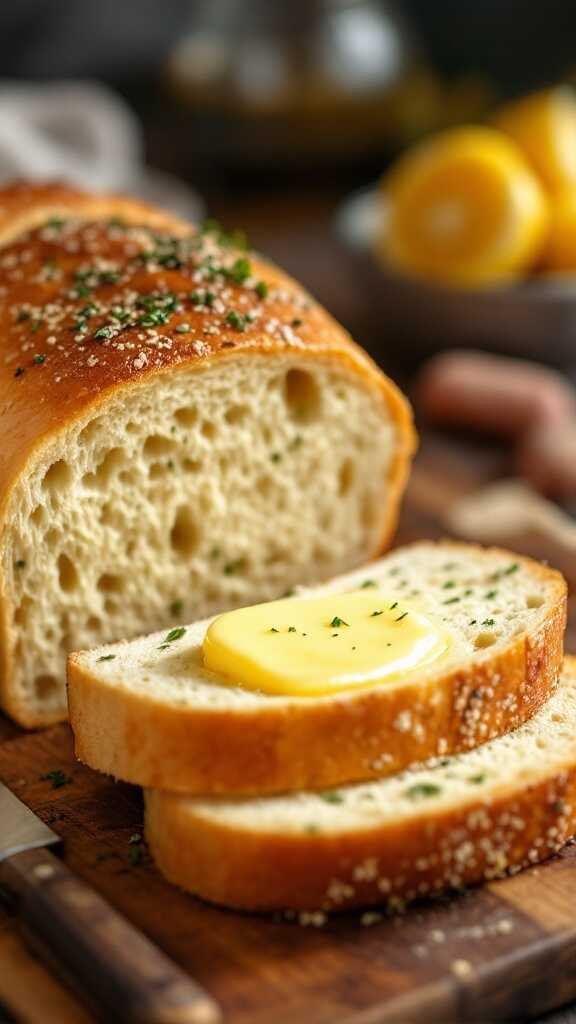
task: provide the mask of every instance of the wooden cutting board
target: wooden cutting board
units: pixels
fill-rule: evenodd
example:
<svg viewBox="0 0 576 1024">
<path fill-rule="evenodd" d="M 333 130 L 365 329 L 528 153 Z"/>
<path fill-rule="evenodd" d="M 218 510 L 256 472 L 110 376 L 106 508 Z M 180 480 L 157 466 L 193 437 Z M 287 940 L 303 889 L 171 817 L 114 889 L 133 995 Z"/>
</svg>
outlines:
<svg viewBox="0 0 576 1024">
<path fill-rule="evenodd" d="M 60 725 L 42 733 L 15 738 L 0 748 L 0 778 L 64 838 L 66 861 L 210 991 L 222 1005 L 227 1024 L 406 1024 L 410 1022 L 491 1022 L 532 1015 L 576 997 L 576 847 L 570 847 L 553 862 L 450 900 L 415 908 L 403 917 L 374 919 L 358 913 L 341 915 L 319 929 L 267 917 L 229 912 L 205 905 L 162 881 L 143 847 L 129 839 L 141 834 L 142 806 L 138 789 L 114 782 L 74 763 L 69 727 Z M 71 1007 L 28 1018 L 45 1024 L 79 1024 L 88 1018 Z M 22 977 L 15 992 L 10 990 L 9 963 L 0 952 L 0 994 L 17 1008 L 22 998 Z M 58 770 L 70 781 L 58 788 L 41 776 Z"/>
<path fill-rule="evenodd" d="M 144 846 L 129 839 L 142 833 L 142 803 L 138 789 L 115 783 L 75 763 L 67 725 L 34 734 L 10 733 L 6 722 L 0 747 L 0 777 L 63 838 L 67 864 L 96 888 L 177 962 L 190 971 L 220 1003 L 228 1024 L 471 1024 L 525 1020 L 576 997 L 576 845 L 549 863 L 452 899 L 413 908 L 403 917 L 377 919 L 356 913 L 336 916 L 322 928 L 306 927 L 269 917 L 227 912 L 201 903 L 164 882 L 149 859 Z M 0 996 L 26 1024 L 89 1024 L 89 1014 L 21 946 L 14 917 L 0 909 Z M 442 533 L 437 510 L 468 488 L 494 476 L 494 467 L 447 448 L 428 447 L 413 478 L 399 540 Z M 58 789 L 40 776 L 59 770 L 69 781 Z M 571 628 L 568 647 L 575 649 L 576 631 Z"/>
</svg>

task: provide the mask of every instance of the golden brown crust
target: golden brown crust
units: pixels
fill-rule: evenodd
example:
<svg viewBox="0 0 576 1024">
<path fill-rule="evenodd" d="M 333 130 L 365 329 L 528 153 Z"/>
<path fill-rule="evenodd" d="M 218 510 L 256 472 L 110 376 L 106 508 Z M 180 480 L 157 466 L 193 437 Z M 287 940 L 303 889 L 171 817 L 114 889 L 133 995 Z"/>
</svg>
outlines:
<svg viewBox="0 0 576 1024">
<path fill-rule="evenodd" d="M 409 406 L 401 394 L 337 323 L 285 274 L 255 255 L 240 252 L 216 231 L 202 232 L 143 203 L 122 197 L 89 195 L 60 184 L 41 186 L 17 184 L 0 190 L 0 326 L 4 356 L 0 362 L 0 423 L 7 442 L 0 450 L 0 525 L 14 485 L 49 438 L 122 390 L 137 386 L 151 376 L 193 367 L 201 369 L 216 360 L 247 354 L 267 356 L 286 353 L 339 365 L 380 398 L 397 428 L 397 446 L 387 482 L 383 481 L 382 523 L 377 555 L 393 532 L 415 442 Z M 0 702 L 24 725 L 49 724 L 50 715 L 31 714 L 10 689 L 11 651 L 7 597 L 0 594 L 3 615 L 0 624 Z M 213 294 L 208 303 L 197 301 L 207 290 Z"/>
<path fill-rule="evenodd" d="M 144 786 L 193 794 L 260 794 L 307 789 L 320 789 L 348 782 L 383 777 L 430 757 L 464 751 L 518 727 L 538 710 L 555 687 L 561 669 L 566 615 L 566 583 L 559 574 L 533 561 L 514 557 L 528 566 L 531 573 L 553 584 L 553 595 L 543 624 L 532 632 L 514 637 L 499 653 L 480 655 L 463 669 L 415 683 L 408 679 L 404 687 L 368 689 L 342 700 L 303 702 L 281 705 L 270 699 L 269 706 L 238 710 L 204 710 L 172 705 L 119 688 L 109 687 L 93 677 L 75 654 L 69 660 L 69 705 L 77 758 L 102 771 Z M 470 551 L 470 545 L 448 544 L 449 549 Z M 411 729 L 398 728 L 408 711 Z"/>
<path fill-rule="evenodd" d="M 576 831 L 576 747 L 573 757 L 559 770 L 542 768 L 542 777 L 528 786 L 519 781 L 493 794 L 472 793 L 456 807 L 431 812 L 424 805 L 420 816 L 407 821 L 392 822 L 370 831 L 350 831 L 337 835 L 305 834 L 284 835 L 231 828 L 192 811 L 186 798 L 151 791 L 146 792 L 146 836 L 155 861 L 168 880 L 212 902 L 243 909 L 260 910 L 288 909 L 305 911 L 341 909 L 379 904 L 400 910 L 408 901 L 440 891 L 493 879 L 541 861 L 558 851 Z M 576 672 L 576 659 L 567 659 L 570 673 Z"/>
</svg>

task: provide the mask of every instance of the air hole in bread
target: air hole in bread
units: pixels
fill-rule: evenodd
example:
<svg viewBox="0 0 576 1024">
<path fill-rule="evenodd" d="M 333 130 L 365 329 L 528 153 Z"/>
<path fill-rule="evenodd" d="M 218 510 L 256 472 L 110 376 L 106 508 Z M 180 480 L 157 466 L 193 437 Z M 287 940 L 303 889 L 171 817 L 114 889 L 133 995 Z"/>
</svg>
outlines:
<svg viewBox="0 0 576 1024">
<path fill-rule="evenodd" d="M 110 502 L 106 502 L 102 507 L 100 511 L 100 519 L 103 525 L 111 525 L 115 523 L 119 523 L 119 519 L 117 511 Z"/>
<path fill-rule="evenodd" d="M 204 437 L 209 440 L 213 440 L 215 437 L 217 432 L 215 424 L 211 421 L 206 420 L 202 423 L 201 428 L 201 432 Z"/>
<path fill-rule="evenodd" d="M 37 505 L 34 509 L 31 514 L 30 518 L 32 523 L 36 525 L 43 525 L 45 518 L 45 508 L 41 505 Z"/>
<path fill-rule="evenodd" d="M 97 417 L 89 422 L 80 432 L 78 436 L 78 445 L 91 445 L 104 426 L 104 422 L 102 417 Z"/>
<path fill-rule="evenodd" d="M 111 598 L 106 598 L 104 605 L 105 610 L 108 615 L 112 615 L 116 613 L 118 609 L 118 602 Z"/>
<path fill-rule="evenodd" d="M 376 515 L 380 515 L 380 509 L 377 507 L 375 502 L 371 493 L 367 493 L 363 497 L 361 504 L 360 515 L 361 522 L 365 529 L 368 530 L 372 529 L 375 522 Z"/>
<path fill-rule="evenodd" d="M 97 586 L 100 591 L 110 593 L 118 593 L 122 592 L 124 584 L 122 577 L 108 573 L 104 573 L 99 577 Z"/>
<path fill-rule="evenodd" d="M 86 621 L 86 627 L 88 631 L 92 632 L 96 632 L 100 630 L 102 625 L 101 620 L 96 616 L 90 616 Z"/>
<path fill-rule="evenodd" d="M 157 458 L 165 455 L 173 451 L 175 447 L 174 442 L 167 438 L 157 434 L 149 436 L 146 441 L 143 449 L 144 455 L 148 458 Z"/>
<path fill-rule="evenodd" d="M 58 559 L 58 574 L 60 587 L 64 591 L 69 592 L 75 589 L 78 584 L 78 574 L 75 565 L 65 553 L 61 553 Z"/>
<path fill-rule="evenodd" d="M 338 478 L 338 488 L 340 496 L 345 496 L 350 490 L 354 482 L 355 473 L 354 468 L 354 464 L 351 459 L 346 459 L 341 465 Z"/>
<path fill-rule="evenodd" d="M 56 493 L 65 490 L 69 485 L 72 478 L 71 468 L 65 460 L 59 460 L 53 464 L 47 471 L 43 478 L 42 485 L 45 489 L 52 493 Z"/>
<path fill-rule="evenodd" d="M 149 476 L 152 480 L 161 478 L 166 476 L 168 472 L 168 466 L 164 463 L 157 463 L 159 462 L 151 464 L 149 471 Z"/>
<path fill-rule="evenodd" d="M 226 422 L 231 425 L 237 425 L 243 422 L 248 413 L 248 407 L 237 405 L 232 407 L 226 411 L 225 416 Z"/>
<path fill-rule="evenodd" d="M 198 417 L 197 409 L 191 406 L 189 407 L 184 407 L 177 410 L 174 415 L 176 421 L 181 427 L 189 428 L 195 425 Z"/>
<path fill-rule="evenodd" d="M 188 458 L 184 458 L 182 465 L 186 472 L 191 473 L 195 473 L 199 471 L 201 467 L 201 461 Z"/>
<path fill-rule="evenodd" d="M 28 615 L 28 611 L 31 604 L 30 599 L 24 598 L 14 612 L 14 624 L 24 626 L 26 623 Z"/>
<path fill-rule="evenodd" d="M 34 680 L 34 688 L 37 698 L 42 701 L 48 701 L 60 691 L 60 684 L 58 680 L 54 675 L 46 674 L 40 674 Z"/>
<path fill-rule="evenodd" d="M 274 486 L 274 482 L 270 476 L 262 475 L 257 478 L 255 484 L 255 488 L 256 493 L 263 497 L 268 497 L 272 491 Z"/>
<path fill-rule="evenodd" d="M 57 547 L 60 543 L 61 537 L 59 531 L 55 529 L 51 529 L 44 535 L 44 546 L 48 548 L 52 548 Z"/>
<path fill-rule="evenodd" d="M 318 385 L 312 374 L 306 371 L 294 368 L 288 371 L 285 377 L 284 388 L 285 401 L 289 411 L 294 418 L 301 422 L 310 422 L 316 418 L 320 410 L 320 393 Z"/>
<path fill-rule="evenodd" d="M 188 506 L 181 506 L 177 512 L 171 532 L 170 537 L 171 544 L 174 551 L 184 556 L 188 556 L 195 550 L 198 540 L 198 536 L 196 524 Z"/>
<path fill-rule="evenodd" d="M 529 595 L 526 599 L 526 606 L 531 609 L 538 608 L 542 606 L 544 602 L 544 598 L 540 595 Z"/>
<path fill-rule="evenodd" d="M 94 488 L 105 488 L 114 472 L 124 463 L 126 456 L 123 448 L 117 447 L 110 450 L 104 457 L 94 472 L 86 473 L 83 478 L 83 481 L 86 486 Z"/>
<path fill-rule="evenodd" d="M 551 720 L 554 722 L 558 723 L 563 722 L 565 721 L 565 717 L 563 714 L 556 712 L 551 715 Z"/>
<path fill-rule="evenodd" d="M 486 631 L 478 633 L 474 641 L 474 645 L 476 649 L 483 649 L 488 647 L 492 645 L 496 642 L 496 636 L 492 633 Z"/>
<path fill-rule="evenodd" d="M 283 549 L 274 549 L 269 552 L 264 561 L 265 566 L 270 567 L 279 564 L 285 564 L 289 557 L 289 552 Z"/>
</svg>

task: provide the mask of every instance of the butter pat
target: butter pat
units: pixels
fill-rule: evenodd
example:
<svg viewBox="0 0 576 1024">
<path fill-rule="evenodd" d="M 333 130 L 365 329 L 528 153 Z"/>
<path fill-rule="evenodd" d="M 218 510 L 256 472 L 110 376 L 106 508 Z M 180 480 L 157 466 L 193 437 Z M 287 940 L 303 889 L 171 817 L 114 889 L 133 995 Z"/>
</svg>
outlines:
<svg viewBox="0 0 576 1024">
<path fill-rule="evenodd" d="M 225 682 L 260 692 L 299 697 L 326 695 L 398 681 L 415 670 L 422 669 L 448 656 L 453 638 L 443 626 L 410 604 L 374 591 L 362 591 L 317 598 L 294 598 L 248 607 L 220 615 L 208 626 L 203 645 L 204 664 Z"/>
</svg>

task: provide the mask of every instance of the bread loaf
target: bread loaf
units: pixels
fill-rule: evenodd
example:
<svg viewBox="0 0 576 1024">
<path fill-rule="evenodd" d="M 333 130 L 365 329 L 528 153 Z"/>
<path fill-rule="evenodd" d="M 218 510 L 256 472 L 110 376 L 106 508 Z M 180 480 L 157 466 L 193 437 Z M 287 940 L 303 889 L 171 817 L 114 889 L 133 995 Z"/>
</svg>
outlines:
<svg viewBox="0 0 576 1024">
<path fill-rule="evenodd" d="M 297 284 L 212 224 L 198 230 L 131 199 L 85 195 L 65 186 L 14 186 L 0 191 L 0 320 L 4 350 L 0 368 L 0 422 L 4 441 L 0 453 L 0 705 L 19 722 L 30 727 L 57 721 L 66 715 L 64 673 L 66 653 L 279 595 L 295 584 L 317 580 L 347 569 L 382 551 L 392 533 L 414 443 L 409 408 L 400 393 L 343 331 Z"/>
<path fill-rule="evenodd" d="M 163 633 L 71 656 L 69 664 L 69 702 L 77 756 L 92 767 L 143 786 L 199 794 L 259 794 L 329 786 L 391 774 L 428 757 L 469 749 L 521 724 L 540 707 L 557 682 L 561 666 L 565 620 L 566 585 L 559 573 L 509 552 L 463 544 L 423 542 L 393 551 L 380 561 L 325 585 L 317 593 L 336 593 L 372 585 L 375 609 L 382 607 L 383 597 L 409 601 L 448 629 L 455 639 L 448 660 L 409 670 L 400 678 L 364 689 L 343 691 L 337 695 L 293 697 L 272 695 L 233 685 L 204 668 L 201 645 L 209 622 L 200 622 L 171 634 Z"/>
</svg>

